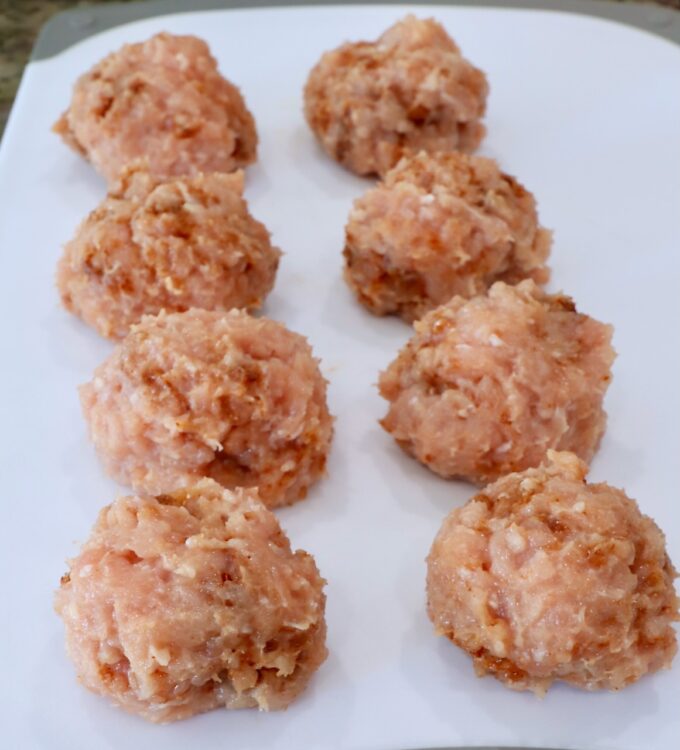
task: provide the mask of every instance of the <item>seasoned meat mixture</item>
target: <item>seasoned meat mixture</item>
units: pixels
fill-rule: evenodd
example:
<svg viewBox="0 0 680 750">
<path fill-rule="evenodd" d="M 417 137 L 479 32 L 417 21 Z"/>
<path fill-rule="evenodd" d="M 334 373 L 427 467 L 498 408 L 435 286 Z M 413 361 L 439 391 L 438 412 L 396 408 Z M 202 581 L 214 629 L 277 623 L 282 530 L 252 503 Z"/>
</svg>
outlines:
<svg viewBox="0 0 680 750">
<path fill-rule="evenodd" d="M 269 507 L 289 504 L 305 496 L 309 487 L 323 475 L 334 429 L 326 400 L 326 383 L 306 339 L 276 322 L 237 311 L 226 313 L 192 309 L 187 312 L 144 317 L 95 372 L 92 381 L 81 387 L 81 402 L 94 445 L 109 475 L 139 492 L 159 494 L 190 484 L 207 475 L 226 487 L 257 487 L 262 501 Z"/>
<path fill-rule="evenodd" d="M 266 710 L 284 708 L 303 690 L 326 656 L 323 582 L 311 556 L 301 551 L 293 552 L 274 515 L 258 500 L 256 490 L 229 491 L 207 478 L 192 487 L 167 495 L 122 497 L 102 510 L 90 536 L 64 576 L 56 596 L 56 609 L 65 623 L 67 647 L 81 682 L 89 689 L 110 699 L 115 705 L 155 722 L 171 721 L 219 707 L 232 708 L 255 707 Z"/>
<path fill-rule="evenodd" d="M 573 454 L 549 452 L 546 464 L 501 478 L 447 516 L 429 553 L 427 583 L 429 613 L 438 634 L 444 635 L 471 655 L 478 675 L 491 674 L 511 688 L 543 694 L 555 680 L 589 690 L 623 688 L 651 672 L 669 667 L 678 647 L 673 622 L 678 620 L 678 598 L 674 586 L 675 570 L 665 550 L 664 534 L 623 491 L 606 484 L 588 484 L 585 479 L 588 467 Z"/>
</svg>

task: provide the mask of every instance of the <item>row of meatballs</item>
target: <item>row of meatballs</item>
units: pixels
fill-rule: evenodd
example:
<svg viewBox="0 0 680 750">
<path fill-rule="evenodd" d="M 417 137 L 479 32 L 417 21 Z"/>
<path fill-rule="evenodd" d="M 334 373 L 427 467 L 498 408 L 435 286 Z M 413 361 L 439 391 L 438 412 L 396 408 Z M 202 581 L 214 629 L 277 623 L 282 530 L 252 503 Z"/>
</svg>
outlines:
<svg viewBox="0 0 680 750">
<path fill-rule="evenodd" d="M 274 321 L 253 318 L 246 312 L 259 307 L 273 286 L 280 255 L 265 227 L 251 216 L 243 196 L 243 168 L 256 159 L 256 126 L 238 89 L 220 75 L 204 41 L 162 34 L 108 56 L 77 82 L 70 107 L 54 129 L 105 176 L 110 186 L 106 199 L 83 222 L 58 264 L 57 283 L 64 305 L 106 337 L 122 342 L 81 391 L 82 406 L 95 444 L 110 475 L 140 494 L 120 498 L 104 509 L 57 591 L 55 605 L 65 624 L 67 648 L 82 684 L 127 710 L 155 722 L 168 722 L 218 707 L 282 709 L 295 699 L 327 656 L 324 583 L 310 554 L 293 550 L 270 508 L 299 500 L 323 472 L 332 436 L 332 420 L 326 404 L 326 383 L 306 341 Z"/>
<path fill-rule="evenodd" d="M 281 708 L 294 698 L 326 656 L 323 583 L 310 556 L 292 551 L 273 514 L 264 507 L 296 499 L 321 475 L 330 445 L 332 427 L 325 400 L 325 383 L 305 341 L 279 324 L 238 312 L 193 311 L 144 318 L 82 389 L 83 406 L 96 445 L 110 473 L 143 494 L 120 499 L 101 513 L 93 534 L 63 580 L 56 604 L 66 624 L 69 648 L 84 684 L 155 722 L 181 718 L 216 706 Z M 434 543 L 428 563 L 428 607 L 437 630 L 471 653 L 479 671 L 492 673 L 513 687 L 543 691 L 557 678 L 588 689 L 621 687 L 670 663 L 676 647 L 673 625 L 678 605 L 673 586 L 675 572 L 666 553 L 662 533 L 620 489 L 585 483 L 586 465 L 572 453 L 548 451 L 548 463 L 508 475 L 502 465 L 476 464 L 502 476 L 447 518 Z M 410 383 L 409 403 L 421 399 L 422 414 L 431 414 L 431 449 L 449 445 L 447 437 L 434 439 L 433 424 L 467 410 L 455 401 L 466 393 L 454 383 L 436 393 L 427 379 Z M 503 421 L 482 388 L 475 394 L 478 404 L 452 428 L 462 460 L 468 460 L 477 440 Z M 563 372 L 580 380 L 568 359 L 545 371 L 550 346 L 537 339 L 514 349 L 527 373 L 541 367 L 549 380 Z M 482 363 L 501 348 L 488 341 L 462 345 Z M 528 296 L 536 314 L 541 304 L 525 289 L 496 285 L 489 296 Z M 457 345 L 444 341 L 425 358 L 455 355 Z M 579 314 L 559 304 L 552 312 L 575 327 Z M 381 378 L 386 381 L 418 342 L 415 337 Z M 489 299 L 479 297 L 461 306 L 475 305 L 489 321 Z M 501 460 L 511 462 L 520 445 L 499 445 Z M 584 444 L 601 433 L 601 420 L 581 436 Z M 461 386 L 470 379 L 466 370 L 457 370 Z M 514 400 L 523 416 L 533 406 Z M 429 316 L 440 313 L 454 320 L 447 305 Z M 549 409 L 534 390 L 537 408 Z M 519 394 L 530 384 L 517 382 Z"/>
<path fill-rule="evenodd" d="M 243 167 L 255 160 L 257 139 L 253 120 L 238 90 L 220 75 L 206 45 L 199 39 L 162 34 L 112 54 L 77 82 L 73 101 L 55 129 L 109 180 L 109 194 L 66 246 L 56 277 L 64 304 L 103 335 L 121 341 L 80 394 L 91 437 L 108 473 L 139 493 L 106 507 L 57 594 L 57 608 L 66 623 L 67 643 L 83 684 L 152 721 L 176 720 L 217 706 L 283 708 L 300 692 L 326 656 L 323 582 L 310 555 L 293 551 L 270 509 L 298 501 L 324 472 L 333 432 L 325 382 L 307 341 L 274 321 L 250 316 L 272 288 L 281 254 L 243 200 Z M 463 154 L 479 145 L 488 86 L 484 74 L 471 65 L 439 24 L 408 16 L 372 43 L 348 44 L 324 56 L 310 75 L 305 92 L 306 118 L 325 150 L 346 168 L 383 179 L 355 202 L 346 227 L 345 277 L 368 310 L 416 321 L 414 336 L 380 378 L 380 392 L 390 405 L 382 425 L 405 450 L 440 475 L 491 484 L 445 520 L 428 558 L 428 610 L 437 630 L 470 653 L 480 673 L 490 672 L 512 687 L 543 692 L 556 679 L 587 688 L 618 688 L 670 663 L 676 647 L 672 623 L 679 607 L 662 533 L 620 489 L 586 483 L 587 464 L 599 445 L 607 421 L 602 406 L 613 360 L 611 328 L 577 312 L 571 298 L 543 293 L 551 235 L 538 222 L 534 198 L 491 160 Z"/>
<path fill-rule="evenodd" d="M 254 121 L 239 91 L 221 76 L 204 41 L 161 33 L 146 42 L 126 46 L 103 60 L 77 82 L 71 104 L 54 128 L 109 180 L 109 195 L 85 221 L 66 248 L 59 269 L 59 287 L 66 306 L 107 337 L 119 339 L 145 314 L 201 308 L 219 310 L 259 308 L 273 286 L 280 255 L 264 227 L 251 216 L 242 197 L 243 181 L 237 171 L 256 159 L 257 138 Z M 534 197 L 492 160 L 462 154 L 477 147 L 485 130 L 481 124 L 488 88 L 484 74 L 467 62 L 439 23 L 410 16 L 390 28 L 376 43 L 348 44 L 323 56 L 310 75 L 305 91 L 306 120 L 330 155 L 359 174 L 382 174 L 384 179 L 355 203 L 346 227 L 345 275 L 359 300 L 375 314 L 398 314 L 410 322 L 455 295 L 474 296 L 500 280 L 512 283 L 528 278 L 545 283 L 551 233 L 539 226 Z"/>
<path fill-rule="evenodd" d="M 140 161 L 124 168 L 100 205 L 88 215 L 64 250 L 56 278 L 64 305 L 107 338 L 120 340 L 143 315 L 197 308 L 210 310 L 259 309 L 273 287 L 282 252 L 272 244 L 267 229 L 251 215 L 243 195 L 243 173 L 212 173 L 170 178 L 154 177 Z M 515 179 L 501 172 L 492 160 L 453 152 L 433 155 L 422 152 L 405 158 L 375 187 L 356 200 L 348 218 L 345 235 L 345 278 L 361 303 L 375 315 L 397 314 L 410 323 L 457 295 L 469 298 L 487 291 L 497 280 L 511 284 L 530 279 L 541 285 L 550 277 L 546 265 L 552 235 L 539 225 L 534 198 Z"/>
</svg>

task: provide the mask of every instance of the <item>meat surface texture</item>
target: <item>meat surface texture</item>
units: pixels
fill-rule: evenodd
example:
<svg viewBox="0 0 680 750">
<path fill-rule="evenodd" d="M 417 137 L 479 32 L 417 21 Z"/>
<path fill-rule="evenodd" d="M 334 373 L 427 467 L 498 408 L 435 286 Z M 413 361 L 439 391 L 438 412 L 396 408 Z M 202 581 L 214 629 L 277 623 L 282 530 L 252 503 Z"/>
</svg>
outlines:
<svg viewBox="0 0 680 750">
<path fill-rule="evenodd" d="M 502 172 L 493 160 L 454 152 L 429 154 L 422 152 L 414 157 L 406 157 L 387 173 L 383 181 L 355 201 L 346 227 L 345 278 L 361 303 L 376 315 L 396 314 L 410 322 L 457 295 L 469 297 L 485 292 L 496 280 L 516 283 L 528 277 L 545 284 L 549 276 L 545 263 L 550 250 L 551 233 L 539 226 L 535 199 L 516 179 Z"/>
<path fill-rule="evenodd" d="M 190 177 L 158 178 L 151 176 L 142 165 L 126 168 L 103 202 L 86 218 L 64 250 L 57 272 L 57 283 L 64 306 L 108 338 L 121 339 L 144 314 L 156 314 L 162 310 L 181 312 L 193 307 L 213 310 L 252 309 L 260 307 L 274 283 L 281 251 L 271 245 L 268 230 L 252 217 L 242 196 L 244 174 L 209 173 Z"/>
<path fill-rule="evenodd" d="M 421 151 L 474 151 L 485 133 L 481 120 L 485 111 L 488 86 L 484 73 L 469 63 L 441 25 L 432 19 L 420 20 L 410 14 L 391 27 L 375 42 L 347 43 L 324 55 L 310 73 L 304 93 L 306 119 L 322 146 L 332 158 L 359 175 L 382 174 L 395 165 L 405 153 Z"/>
<path fill-rule="evenodd" d="M 333 428 L 326 400 L 326 382 L 306 340 L 273 320 L 252 317 L 241 311 L 225 313 L 193 309 L 187 312 L 144 317 L 95 372 L 92 381 L 81 387 L 81 403 L 94 445 L 109 475 L 139 492 L 156 495 L 189 485 L 207 475 L 226 487 L 258 487 L 261 500 L 269 507 L 289 504 L 305 496 L 309 487 L 324 474 Z"/>
<path fill-rule="evenodd" d="M 467 300 L 458 296 L 415 322 L 415 334 L 379 379 L 380 392 L 389 403 L 389 411 L 381 423 L 403 449 L 442 477 L 462 477 L 477 483 L 492 481 L 507 473 L 539 465 L 548 449 L 569 450 L 589 462 L 597 449 L 607 423 L 602 401 L 611 378 L 611 366 L 615 355 L 610 342 L 613 329 L 577 311 L 570 297 L 544 294 L 531 279 L 514 286 L 497 281 L 486 295 Z"/>
<path fill-rule="evenodd" d="M 543 694 L 555 680 L 588 690 L 623 688 L 651 672 L 669 667 L 678 647 L 673 622 L 678 620 L 678 599 L 674 586 L 675 570 L 665 550 L 664 534 L 623 491 L 607 485 L 586 483 L 587 466 L 571 453 L 549 452 L 545 465 L 505 476 L 450 513 L 442 525 L 429 554 L 427 579 L 428 611 L 437 633 L 445 636 L 471 655 L 478 675 L 491 674 L 511 688 Z"/>
<path fill-rule="evenodd" d="M 312 557 L 303 551 L 293 552 L 274 515 L 263 506 L 254 490 L 227 491 L 211 480 L 203 480 L 196 485 L 169 495 L 121 497 L 101 511 L 92 533 L 61 582 L 54 605 L 65 623 L 67 648 L 82 684 L 124 709 L 155 722 L 170 722 L 219 707 L 232 708 L 258 707 L 265 710 L 285 708 L 300 693 L 326 657 L 323 583 Z"/>
<path fill-rule="evenodd" d="M 140 158 L 147 159 L 150 172 L 158 176 L 193 174 L 200 172 L 229 172 L 246 166 L 256 160 L 257 137 L 254 120 L 237 88 L 221 75 L 206 43 L 193 36 L 177 36 L 162 32 L 142 43 L 128 44 L 99 62 L 76 81 L 70 105 L 53 128 L 69 145 L 84 156 L 109 181 L 115 180 L 124 166 Z"/>
</svg>

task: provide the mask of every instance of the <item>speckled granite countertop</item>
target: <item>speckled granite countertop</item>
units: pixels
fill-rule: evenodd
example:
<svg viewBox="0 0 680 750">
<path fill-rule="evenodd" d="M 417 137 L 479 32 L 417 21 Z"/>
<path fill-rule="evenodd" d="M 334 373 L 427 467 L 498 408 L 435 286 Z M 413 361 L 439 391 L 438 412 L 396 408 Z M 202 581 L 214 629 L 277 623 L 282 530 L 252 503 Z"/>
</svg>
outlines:
<svg viewBox="0 0 680 750">
<path fill-rule="evenodd" d="M 88 2 L 81 0 L 0 0 L 0 136 L 3 130 L 24 67 L 30 55 L 36 36 L 41 28 L 51 16 L 62 10 L 76 7 L 109 2 L 125 2 L 130 0 L 96 0 Z M 641 0 L 645 2 L 651 2 L 680 9 L 680 0 Z M 627 0 L 610 0 L 614 2 L 624 2 Z M 192 3 L 187 2 L 188 10 Z"/>
<path fill-rule="evenodd" d="M 81 6 L 110 2 L 113 0 L 97 0 L 90 2 L 79 0 L 0 0 L 0 135 L 3 130 L 25 65 L 29 57 L 38 33 L 51 16 L 63 10 Z M 119 3 L 127 0 L 114 0 Z"/>
</svg>

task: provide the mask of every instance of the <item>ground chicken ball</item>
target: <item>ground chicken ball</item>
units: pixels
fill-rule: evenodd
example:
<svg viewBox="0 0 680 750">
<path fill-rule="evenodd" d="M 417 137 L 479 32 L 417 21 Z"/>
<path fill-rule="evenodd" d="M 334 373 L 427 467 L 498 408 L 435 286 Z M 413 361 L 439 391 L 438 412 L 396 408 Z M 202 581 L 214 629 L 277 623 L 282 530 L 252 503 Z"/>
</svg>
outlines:
<svg viewBox="0 0 680 750">
<path fill-rule="evenodd" d="M 488 86 L 485 75 L 463 58 L 457 46 L 441 25 L 432 19 L 421 20 L 409 15 L 391 27 L 375 42 L 348 43 L 324 55 L 311 72 L 305 88 L 305 115 L 311 128 L 328 154 L 349 169 L 360 175 L 382 174 L 396 164 L 404 153 L 411 151 L 472 151 L 478 146 L 486 130 L 480 121 L 485 111 Z"/>
<path fill-rule="evenodd" d="M 126 169 L 105 200 L 86 219 L 66 248 L 58 267 L 57 282 L 64 305 L 106 337 L 121 339 L 144 314 L 162 311 L 183 311 L 193 307 L 221 310 L 259 307 L 273 286 L 280 254 L 272 245 L 267 229 L 252 217 L 242 196 L 243 184 L 242 172 L 234 174 L 215 173 L 176 178 L 155 178 L 138 165 Z"/>
<path fill-rule="evenodd" d="M 572 299 L 562 295 L 546 295 L 530 279 L 514 287 L 498 281 L 486 295 L 467 300 L 457 296 L 415 323 L 415 334 L 380 378 L 380 392 L 391 404 L 381 426 L 391 433 L 401 447 L 443 477 L 463 477 L 479 484 L 540 463 L 548 449 L 570 450 L 589 462 L 596 451 L 607 423 L 602 401 L 611 378 L 610 370 L 615 354 L 610 344 L 612 328 L 576 311 Z"/>
<path fill-rule="evenodd" d="M 178 175 L 202 172 L 228 172 L 251 163 L 256 159 L 257 136 L 254 121 L 238 89 L 221 75 L 206 43 L 193 36 L 178 36 L 162 32 L 143 43 L 127 45 L 103 59 L 76 82 L 70 106 L 53 128 L 71 146 L 85 157 L 109 180 L 114 180 L 125 165 L 139 158 L 147 158 L 152 173 L 158 175 Z"/>
<path fill-rule="evenodd" d="M 93 442 L 110 476 L 142 493 L 159 494 L 190 484 L 207 475 L 228 488 L 257 486 L 262 500 L 269 508 L 288 504 L 304 497 L 310 485 L 323 475 L 332 437 L 332 420 L 326 402 L 326 384 L 306 339 L 271 320 L 254 318 L 241 311 L 217 312 L 193 309 L 187 312 L 144 317 L 96 371 L 92 381 L 81 387 L 81 402 Z"/>
<path fill-rule="evenodd" d="M 666 552 L 664 536 L 652 519 L 640 513 L 636 503 L 620 490 L 605 484 L 586 484 L 587 466 L 573 454 L 549 451 L 547 465 L 503 477 L 447 516 L 434 542 L 428 560 L 428 611 L 438 634 L 444 635 L 472 655 L 478 675 L 490 673 L 512 688 L 543 694 L 555 679 L 586 689 L 620 689 L 650 672 L 669 667 L 678 646 L 672 623 L 678 620 L 678 600 L 673 583 L 676 573 Z"/>
<path fill-rule="evenodd" d="M 382 182 L 355 202 L 346 228 L 345 277 L 361 302 L 374 313 L 381 315 L 395 313 L 410 322 L 457 294 L 467 297 L 482 293 L 495 281 L 503 280 L 513 284 L 527 277 L 544 284 L 549 275 L 545 263 L 551 245 L 551 233 L 539 226 L 535 201 L 532 195 L 512 177 L 501 172 L 493 160 L 453 152 L 432 154 L 422 153 L 412 158 L 405 158 L 387 174 Z"/>
<path fill-rule="evenodd" d="M 218 707 L 274 709 L 284 708 L 301 692 L 326 656 L 323 583 L 312 557 L 301 551 L 293 552 L 274 515 L 261 505 L 254 490 L 227 491 L 211 480 L 203 480 L 197 485 L 170 495 L 122 497 L 102 511 L 90 537 L 64 577 L 56 596 L 56 609 L 66 625 L 67 647 L 83 685 L 127 710 L 157 723 L 180 719 Z"/>
</svg>

